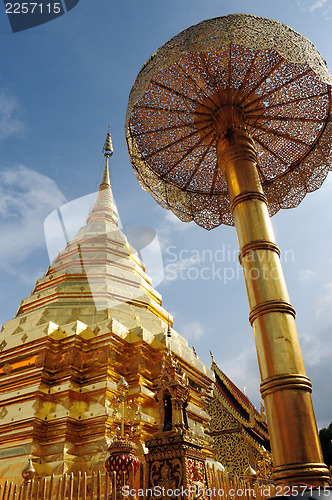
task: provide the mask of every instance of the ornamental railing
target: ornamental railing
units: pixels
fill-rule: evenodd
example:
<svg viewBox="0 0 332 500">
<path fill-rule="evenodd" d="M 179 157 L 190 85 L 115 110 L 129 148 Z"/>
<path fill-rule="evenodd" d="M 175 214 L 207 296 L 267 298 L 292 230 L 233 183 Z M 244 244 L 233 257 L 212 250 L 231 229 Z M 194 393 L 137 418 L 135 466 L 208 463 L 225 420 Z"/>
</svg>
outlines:
<svg viewBox="0 0 332 500">
<path fill-rule="evenodd" d="M 134 481 L 133 477 L 129 477 L 129 485 L 124 489 L 116 487 L 116 473 L 114 472 L 112 478 L 104 472 L 99 472 L 88 476 L 87 473 L 67 474 L 23 481 L 21 485 L 7 481 L 0 486 L 0 500 L 148 500 L 152 496 L 151 491 L 145 489 L 144 467 L 141 465 L 139 473 L 137 473 Z M 269 482 L 257 480 L 253 477 L 243 477 L 231 476 L 213 467 L 207 470 L 209 488 L 205 489 L 197 485 L 195 490 L 184 489 L 180 495 L 173 497 L 180 500 L 194 500 L 198 498 L 213 500 L 265 500 L 269 497 L 276 496 L 276 486 Z M 169 495 L 165 494 L 157 498 L 161 500 Z"/>
<path fill-rule="evenodd" d="M 115 500 L 116 496 L 116 490 L 113 486 L 108 474 L 99 472 L 88 477 L 86 473 L 70 474 L 65 474 L 61 476 L 52 476 L 39 479 L 33 479 L 30 481 L 25 481 L 19 485 L 6 481 L 0 488 L 0 500 L 107 500 Z"/>
</svg>

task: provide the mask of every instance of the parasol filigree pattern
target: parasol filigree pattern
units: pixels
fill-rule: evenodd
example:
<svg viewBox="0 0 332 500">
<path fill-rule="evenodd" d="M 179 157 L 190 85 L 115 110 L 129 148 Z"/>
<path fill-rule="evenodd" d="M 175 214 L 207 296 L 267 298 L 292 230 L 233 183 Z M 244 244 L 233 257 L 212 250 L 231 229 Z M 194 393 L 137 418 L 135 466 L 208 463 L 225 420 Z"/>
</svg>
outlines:
<svg viewBox="0 0 332 500">
<path fill-rule="evenodd" d="M 131 91 L 126 122 L 128 148 L 135 171 L 142 186 L 164 207 L 170 209 L 183 221 L 193 220 L 207 230 L 222 224 L 233 224 L 225 178 L 217 162 L 215 117 L 225 105 L 236 109 L 234 120 L 239 119 L 254 141 L 257 155 L 257 166 L 261 182 L 269 204 L 269 212 L 271 216 L 281 208 L 291 208 L 297 206 L 306 194 L 320 187 L 331 167 L 331 78 L 324 62 L 311 42 L 281 23 L 245 14 L 237 14 L 205 21 L 182 32 L 159 49 L 142 68 Z"/>
</svg>

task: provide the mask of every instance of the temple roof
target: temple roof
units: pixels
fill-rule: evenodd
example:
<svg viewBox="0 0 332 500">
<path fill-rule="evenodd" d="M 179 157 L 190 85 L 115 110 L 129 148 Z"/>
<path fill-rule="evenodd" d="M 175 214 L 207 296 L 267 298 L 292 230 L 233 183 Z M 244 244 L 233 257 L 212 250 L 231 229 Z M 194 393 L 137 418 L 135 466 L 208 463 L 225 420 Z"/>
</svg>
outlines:
<svg viewBox="0 0 332 500">
<path fill-rule="evenodd" d="M 270 448 L 268 430 L 266 421 L 266 417 L 263 405 L 262 405 L 260 414 L 256 409 L 245 394 L 232 382 L 213 360 L 211 368 L 215 375 L 215 386 L 214 395 L 217 399 L 235 418 L 239 424 L 238 430 L 244 430 L 257 442 L 269 450 Z M 216 436 L 223 433 L 223 430 L 211 432 L 211 435 Z"/>
</svg>

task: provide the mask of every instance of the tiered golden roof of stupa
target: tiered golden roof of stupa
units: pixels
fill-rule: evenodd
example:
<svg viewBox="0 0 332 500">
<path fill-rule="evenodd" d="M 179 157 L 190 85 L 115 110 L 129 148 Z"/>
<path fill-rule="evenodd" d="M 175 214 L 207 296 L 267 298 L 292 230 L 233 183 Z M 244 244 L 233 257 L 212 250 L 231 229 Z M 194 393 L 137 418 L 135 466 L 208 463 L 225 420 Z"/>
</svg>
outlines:
<svg viewBox="0 0 332 500">
<path fill-rule="evenodd" d="M 67 321 L 69 317 L 75 319 L 94 316 L 98 317 L 98 312 L 112 307 L 112 318 L 115 318 L 127 327 L 137 325 L 164 330 L 169 320 L 169 314 L 161 306 L 162 299 L 160 294 L 153 288 L 150 277 L 145 273 L 144 266 L 137 253 L 129 244 L 125 235 L 118 225 L 118 214 L 113 199 L 109 179 L 108 164 L 106 166 L 102 182 L 95 202 L 91 209 L 85 225 L 58 255 L 42 279 L 37 281 L 36 285 L 30 296 L 22 301 L 17 314 L 17 318 L 31 311 L 43 314 L 45 319 L 60 322 Z"/>
</svg>

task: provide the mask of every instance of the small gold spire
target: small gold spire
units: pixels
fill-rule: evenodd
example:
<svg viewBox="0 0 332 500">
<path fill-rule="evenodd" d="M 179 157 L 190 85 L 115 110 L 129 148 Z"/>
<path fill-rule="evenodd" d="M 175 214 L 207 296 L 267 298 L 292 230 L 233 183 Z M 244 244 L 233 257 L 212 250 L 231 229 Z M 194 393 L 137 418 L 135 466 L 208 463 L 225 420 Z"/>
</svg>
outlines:
<svg viewBox="0 0 332 500">
<path fill-rule="evenodd" d="M 91 208 L 89 217 L 87 219 L 87 224 L 98 221 L 108 221 L 112 222 L 116 225 L 118 225 L 118 217 L 116 207 L 113 200 L 111 189 L 109 170 L 109 159 L 113 152 L 110 130 L 110 125 L 108 125 L 108 130 L 105 143 L 102 152 L 106 159 L 106 163 L 104 172 L 96 202 Z"/>
<path fill-rule="evenodd" d="M 168 316 L 167 329 L 166 343 L 166 347 L 168 347 L 168 350 L 171 351 L 171 342 L 172 336 L 171 331 L 170 320 L 170 316 Z"/>
<path fill-rule="evenodd" d="M 168 319 L 167 335 L 168 338 L 171 338 L 171 333 L 170 324 L 170 320 Z"/>
<path fill-rule="evenodd" d="M 109 171 L 108 158 L 106 158 L 106 163 L 104 172 L 102 181 L 100 187 L 105 186 L 103 185 L 110 186 L 110 178 Z"/>
<path fill-rule="evenodd" d="M 108 125 L 108 130 L 106 138 L 102 152 L 106 159 L 106 163 L 103 178 L 100 187 L 105 186 L 110 186 L 109 164 L 109 159 L 113 154 L 113 148 L 110 131 L 110 125 Z"/>
</svg>

